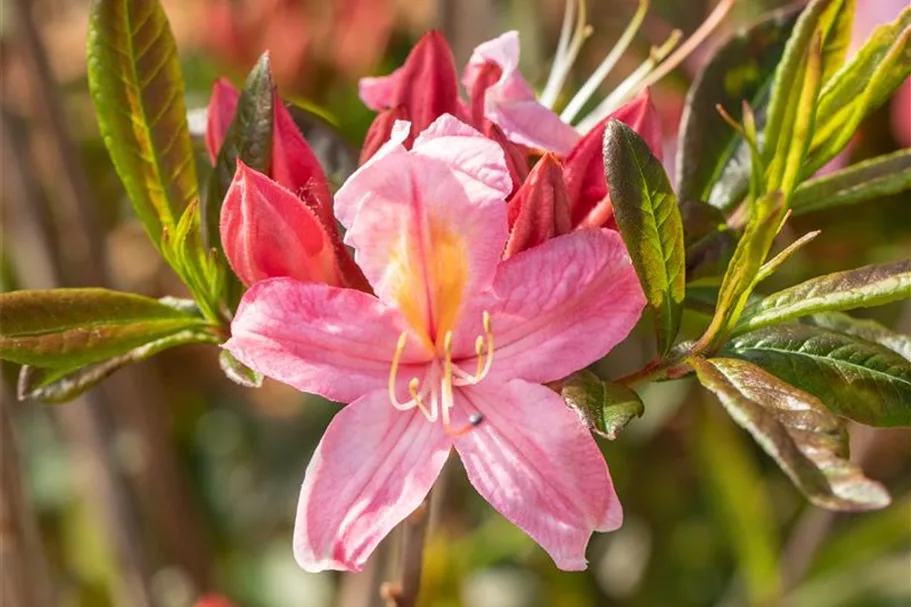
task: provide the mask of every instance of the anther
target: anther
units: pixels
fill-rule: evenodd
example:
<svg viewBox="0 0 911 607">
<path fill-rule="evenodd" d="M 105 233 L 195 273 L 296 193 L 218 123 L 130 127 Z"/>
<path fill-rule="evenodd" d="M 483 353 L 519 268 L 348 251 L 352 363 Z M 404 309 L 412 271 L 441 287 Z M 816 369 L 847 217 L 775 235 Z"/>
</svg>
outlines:
<svg viewBox="0 0 911 607">
<path fill-rule="evenodd" d="M 484 416 L 480 413 L 469 415 L 468 423 L 458 429 L 454 429 L 450 426 L 446 426 L 445 430 L 447 434 L 453 437 L 458 437 L 466 435 L 472 430 L 478 427 L 484 420 Z"/>
</svg>

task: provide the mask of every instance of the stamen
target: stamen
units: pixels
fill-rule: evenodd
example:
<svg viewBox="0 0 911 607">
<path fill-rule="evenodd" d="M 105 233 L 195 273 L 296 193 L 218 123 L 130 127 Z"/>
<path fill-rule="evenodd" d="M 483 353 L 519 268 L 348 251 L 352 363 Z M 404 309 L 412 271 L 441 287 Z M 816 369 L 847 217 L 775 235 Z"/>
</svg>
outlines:
<svg viewBox="0 0 911 607">
<path fill-rule="evenodd" d="M 635 14 L 616 44 L 598 67 L 574 96 L 560 115 L 561 120 L 570 124 L 585 104 L 615 66 L 632 41 L 642 24 L 649 7 L 649 0 L 639 0 L 639 5 Z"/>
<path fill-rule="evenodd" d="M 469 385 L 475 385 L 484 379 L 489 373 L 493 362 L 494 344 L 491 318 L 489 312 L 483 311 L 483 325 L 486 336 L 478 336 L 476 340 L 475 347 L 477 362 L 477 367 L 474 375 L 470 375 L 456 365 L 453 366 L 453 371 L 458 378 L 455 382 L 456 386 Z M 485 350 L 485 340 L 486 342 L 486 353 Z"/>
<path fill-rule="evenodd" d="M 444 364 L 443 375 L 441 383 L 442 391 L 441 413 L 444 427 L 448 433 L 450 429 L 450 420 L 449 411 L 454 405 L 453 391 L 452 368 L 452 331 L 447 331 L 444 337 Z"/>
<path fill-rule="evenodd" d="M 390 401 L 395 408 L 399 410 L 409 410 L 416 404 L 414 399 L 405 403 L 398 401 L 396 393 L 396 379 L 399 362 L 407 342 L 407 332 L 403 332 L 400 336 L 398 340 L 395 353 L 392 362 L 389 378 L 388 389 Z M 412 384 L 416 379 L 414 377 Z"/>
<path fill-rule="evenodd" d="M 718 26 L 734 5 L 737 0 L 722 0 L 716 7 L 709 16 L 683 45 L 642 83 L 640 89 L 655 83 L 676 67 L 700 45 Z"/>
<path fill-rule="evenodd" d="M 646 81 L 649 74 L 671 51 L 677 44 L 682 36 L 681 30 L 674 30 L 666 41 L 660 47 L 652 47 L 649 58 L 629 76 L 583 120 L 577 126 L 577 130 L 583 133 L 588 132 L 630 97 L 635 91 L 643 88 L 642 83 Z"/>
<path fill-rule="evenodd" d="M 430 422 L 436 421 L 436 413 L 435 411 L 431 413 L 425 406 L 423 402 L 423 397 L 426 396 L 426 391 L 422 394 L 418 392 L 418 387 L 420 386 L 420 382 L 416 376 L 409 381 L 409 391 L 412 397 L 413 402 Z"/>
<path fill-rule="evenodd" d="M 592 28 L 586 24 L 586 9 L 585 0 L 567 0 L 575 5 L 577 1 L 579 5 L 576 17 L 576 25 L 569 43 L 564 49 L 558 45 L 558 53 L 554 60 L 550 75 L 543 91 L 539 98 L 540 103 L 549 108 L 553 107 L 564 85 L 570 70 L 584 42 L 592 32 Z M 564 17 L 572 12 L 567 10 Z"/>
</svg>

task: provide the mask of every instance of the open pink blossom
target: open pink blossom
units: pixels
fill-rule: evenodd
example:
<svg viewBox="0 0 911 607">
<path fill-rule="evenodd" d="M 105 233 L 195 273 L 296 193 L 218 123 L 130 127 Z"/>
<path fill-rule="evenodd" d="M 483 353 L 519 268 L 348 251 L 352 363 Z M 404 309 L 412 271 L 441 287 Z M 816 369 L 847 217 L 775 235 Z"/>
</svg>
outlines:
<svg viewBox="0 0 911 607">
<path fill-rule="evenodd" d="M 645 298 L 618 233 L 592 228 L 560 236 L 501 261 L 507 237 L 507 197 L 513 186 L 500 146 L 447 114 L 417 136 L 410 151 L 401 144 L 409 136 L 409 124 L 397 123 L 392 139 L 337 192 L 336 213 L 347 228 L 346 240 L 377 295 L 279 277 L 257 283 L 246 293 L 232 324 L 232 338 L 223 346 L 249 367 L 307 392 L 348 403 L 331 422 L 308 467 L 301 491 L 294 536 L 294 554 L 305 570 L 360 570 L 381 539 L 424 500 L 453 447 L 461 459 L 471 483 L 498 511 L 537 541 L 563 570 L 585 568 L 585 548 L 593 530 L 613 530 L 621 524 L 622 514 L 606 465 L 590 433 L 557 394 L 539 384 L 560 379 L 602 357 L 629 333 L 641 313 Z"/>
</svg>

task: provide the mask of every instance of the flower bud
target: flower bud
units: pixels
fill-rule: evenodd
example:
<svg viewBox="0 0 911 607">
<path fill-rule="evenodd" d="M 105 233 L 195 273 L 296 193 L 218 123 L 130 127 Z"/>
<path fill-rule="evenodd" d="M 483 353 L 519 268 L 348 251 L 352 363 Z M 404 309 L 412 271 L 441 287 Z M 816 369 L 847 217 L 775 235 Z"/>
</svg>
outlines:
<svg viewBox="0 0 911 607">
<path fill-rule="evenodd" d="M 225 254 L 232 268 L 244 284 L 248 285 L 272 277 L 291 277 L 303 282 L 322 282 L 337 286 L 341 282 L 336 252 L 332 238 L 313 210 L 296 195 L 238 160 L 237 169 L 221 210 L 220 233 Z"/>
<path fill-rule="evenodd" d="M 659 116 L 651 100 L 649 90 L 645 88 L 636 98 L 622 106 L 602 121 L 584 136 L 564 160 L 564 176 L 569 197 L 573 227 L 602 227 L 612 218 L 613 212 L 604 171 L 603 152 L 603 142 L 606 125 L 612 118 L 621 121 L 642 136 L 658 159 L 662 159 L 662 142 Z"/>
<path fill-rule="evenodd" d="M 571 232 L 569 201 L 560 163 L 555 155 L 547 153 L 539 161 L 531 171 L 519 190 L 508 203 L 507 216 L 510 232 L 503 257 L 507 258 L 515 254 L 538 245 L 553 237 Z"/>
</svg>

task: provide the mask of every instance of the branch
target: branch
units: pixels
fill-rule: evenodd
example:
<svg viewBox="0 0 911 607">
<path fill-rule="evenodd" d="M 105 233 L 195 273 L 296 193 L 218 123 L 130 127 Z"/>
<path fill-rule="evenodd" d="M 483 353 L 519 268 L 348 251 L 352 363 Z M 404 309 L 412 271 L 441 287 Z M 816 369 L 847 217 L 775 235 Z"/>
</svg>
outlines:
<svg viewBox="0 0 911 607">
<path fill-rule="evenodd" d="M 401 563 L 401 579 L 397 582 L 385 582 L 380 589 L 380 594 L 386 602 L 387 607 L 412 607 L 416 604 L 420 586 L 420 579 L 423 562 L 424 545 L 430 514 L 431 497 L 429 494 L 418 508 L 401 524 L 400 531 L 402 540 Z"/>
</svg>

